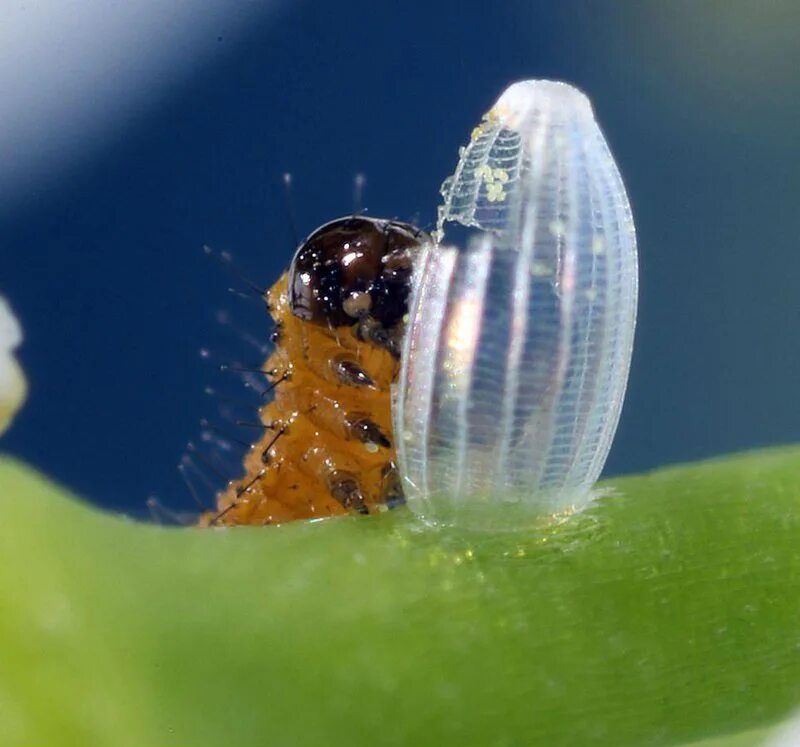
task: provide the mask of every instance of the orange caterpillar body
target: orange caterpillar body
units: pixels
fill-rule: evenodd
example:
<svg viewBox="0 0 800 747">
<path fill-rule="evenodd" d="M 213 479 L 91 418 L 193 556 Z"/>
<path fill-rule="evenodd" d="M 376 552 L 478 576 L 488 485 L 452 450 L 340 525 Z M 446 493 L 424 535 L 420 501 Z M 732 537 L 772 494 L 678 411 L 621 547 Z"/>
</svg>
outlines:
<svg viewBox="0 0 800 747">
<path fill-rule="evenodd" d="M 264 434 L 252 445 L 244 460 L 244 476 L 231 482 L 218 496 L 218 511 L 204 514 L 201 525 L 265 525 L 288 521 L 383 510 L 403 500 L 396 469 L 391 416 L 390 388 L 399 371 L 398 347 L 404 321 L 413 254 L 422 233 L 405 224 L 349 217 L 320 228 L 300 247 L 291 267 L 267 293 L 268 308 L 276 323 L 276 348 L 264 365 L 275 397 L 259 411 Z"/>
</svg>

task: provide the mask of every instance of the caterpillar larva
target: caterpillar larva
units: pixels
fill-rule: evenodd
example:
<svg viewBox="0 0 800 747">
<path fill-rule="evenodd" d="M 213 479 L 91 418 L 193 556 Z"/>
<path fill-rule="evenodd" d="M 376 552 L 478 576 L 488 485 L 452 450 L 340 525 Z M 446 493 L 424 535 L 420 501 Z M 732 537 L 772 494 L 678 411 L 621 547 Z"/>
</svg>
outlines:
<svg viewBox="0 0 800 747">
<path fill-rule="evenodd" d="M 299 247 L 289 269 L 267 293 L 268 307 L 275 321 L 275 349 L 264 365 L 274 390 L 273 400 L 259 411 L 264 433 L 245 456 L 245 476 L 230 483 L 218 499 L 218 512 L 205 514 L 204 521 L 211 524 L 271 524 L 296 519 L 324 517 L 352 512 L 368 513 L 402 501 L 396 469 L 390 405 L 390 386 L 396 379 L 414 260 L 427 235 L 409 224 L 352 215 L 317 228 Z"/>
</svg>

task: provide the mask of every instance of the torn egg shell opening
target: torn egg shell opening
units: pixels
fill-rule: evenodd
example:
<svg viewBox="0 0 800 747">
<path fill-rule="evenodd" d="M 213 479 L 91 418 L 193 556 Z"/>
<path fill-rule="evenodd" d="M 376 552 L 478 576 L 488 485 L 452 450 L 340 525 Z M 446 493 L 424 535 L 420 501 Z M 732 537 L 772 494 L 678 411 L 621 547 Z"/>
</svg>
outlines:
<svg viewBox="0 0 800 747">
<path fill-rule="evenodd" d="M 0 435 L 9 427 L 14 416 L 24 401 L 27 390 L 27 384 L 21 368 L 14 355 L 14 351 L 22 341 L 22 330 L 5 299 L 0 295 Z"/>
<path fill-rule="evenodd" d="M 637 272 L 635 233 L 624 185 L 585 95 L 565 83 L 527 81 L 510 86 L 479 124 L 461 153 L 454 174 L 443 183 L 436 245 L 427 250 L 417 269 L 394 414 L 400 470 L 409 507 L 428 523 L 491 530 L 520 530 L 584 507 L 604 464 L 617 426 L 628 376 L 636 314 Z M 472 230 L 462 246 L 447 246 L 447 231 L 453 223 Z"/>
</svg>

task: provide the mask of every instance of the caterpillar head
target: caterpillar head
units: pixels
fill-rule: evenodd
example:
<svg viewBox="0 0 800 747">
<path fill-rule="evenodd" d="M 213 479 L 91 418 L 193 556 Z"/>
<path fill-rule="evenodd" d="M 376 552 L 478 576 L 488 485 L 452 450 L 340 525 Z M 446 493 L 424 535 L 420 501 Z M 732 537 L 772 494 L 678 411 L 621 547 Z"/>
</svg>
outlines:
<svg viewBox="0 0 800 747">
<path fill-rule="evenodd" d="M 424 232 L 409 224 L 360 216 L 351 216 L 335 220 L 320 227 L 301 243 L 290 266 L 288 279 L 289 303 L 293 314 L 301 319 L 331 327 L 350 326 L 367 320 L 387 331 L 396 327 L 406 316 L 415 256 L 428 237 Z"/>
</svg>

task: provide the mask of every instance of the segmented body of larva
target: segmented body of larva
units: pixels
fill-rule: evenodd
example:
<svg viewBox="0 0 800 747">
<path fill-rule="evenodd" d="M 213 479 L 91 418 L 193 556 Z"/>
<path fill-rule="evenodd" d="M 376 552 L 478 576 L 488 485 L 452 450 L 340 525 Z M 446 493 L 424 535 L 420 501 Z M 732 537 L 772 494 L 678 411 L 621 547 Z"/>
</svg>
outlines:
<svg viewBox="0 0 800 747">
<path fill-rule="evenodd" d="M 301 244 L 289 269 L 267 293 L 267 303 L 276 325 L 274 335 L 275 349 L 264 366 L 272 385 L 273 399 L 259 411 L 264 431 L 244 459 L 245 475 L 229 484 L 218 498 L 218 511 L 205 514 L 201 523 L 214 525 L 267 524 L 350 513 L 366 513 L 387 508 L 402 500 L 395 464 L 390 391 L 399 369 L 399 355 L 415 254 L 428 239 L 424 233 L 406 223 L 354 216 L 323 225 Z"/>
</svg>

